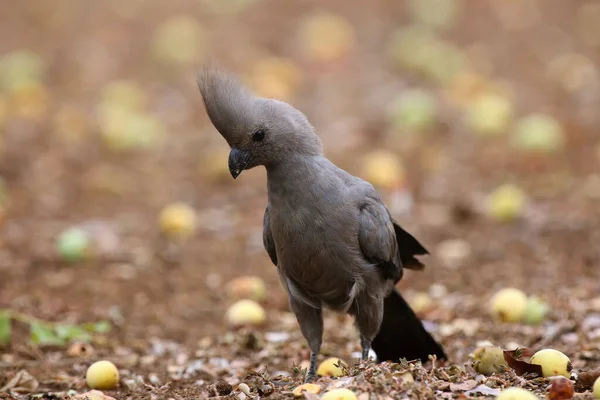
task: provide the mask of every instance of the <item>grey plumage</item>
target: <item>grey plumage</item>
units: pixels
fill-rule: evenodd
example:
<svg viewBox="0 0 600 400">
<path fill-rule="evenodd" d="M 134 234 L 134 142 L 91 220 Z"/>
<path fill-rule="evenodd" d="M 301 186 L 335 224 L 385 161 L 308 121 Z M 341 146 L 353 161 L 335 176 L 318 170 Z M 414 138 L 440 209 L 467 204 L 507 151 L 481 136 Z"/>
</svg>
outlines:
<svg viewBox="0 0 600 400">
<path fill-rule="evenodd" d="M 429 353 L 445 358 L 442 348 L 430 337 L 393 286 L 402 276 L 403 268 L 421 269 L 423 265 L 413 256 L 427 253 L 423 246 L 395 223 L 372 185 L 338 168 L 323 155 L 321 142 L 305 116 L 287 103 L 254 96 L 231 76 L 209 67 L 199 75 L 198 83 L 207 112 L 212 122 L 232 148 L 229 158 L 229 166 L 234 179 L 244 170 L 260 165 L 265 166 L 267 171 L 268 205 L 265 211 L 263 239 L 266 251 L 277 268 L 282 285 L 289 295 L 291 309 L 296 315 L 302 332 L 311 349 L 311 366 L 306 380 L 314 378 L 317 355 L 320 349 L 323 331 L 322 312 L 323 307 L 353 315 L 360 334 L 364 359 L 373 342 L 379 358 L 414 356 L 426 360 Z M 386 332 L 380 331 L 381 326 L 386 326 Z"/>
</svg>

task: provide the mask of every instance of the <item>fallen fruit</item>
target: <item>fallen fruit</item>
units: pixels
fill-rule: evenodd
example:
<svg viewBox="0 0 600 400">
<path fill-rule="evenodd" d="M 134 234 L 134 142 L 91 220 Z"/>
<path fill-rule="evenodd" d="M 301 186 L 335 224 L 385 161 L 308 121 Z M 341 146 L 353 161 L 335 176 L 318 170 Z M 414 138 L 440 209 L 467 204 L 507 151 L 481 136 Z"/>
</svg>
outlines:
<svg viewBox="0 0 600 400">
<path fill-rule="evenodd" d="M 403 92 L 392 104 L 390 113 L 392 123 L 396 129 L 400 130 L 421 131 L 431 127 L 435 122 L 437 114 L 437 105 L 434 96 L 426 90 L 418 89 L 414 89 Z"/>
<path fill-rule="evenodd" d="M 320 385 L 308 383 L 305 383 L 294 388 L 293 392 L 294 396 L 298 396 L 297 397 L 301 396 L 304 391 L 309 392 L 307 393 L 318 394 L 321 390 L 321 389 Z"/>
<path fill-rule="evenodd" d="M 504 358 L 504 353 L 501 348 L 494 346 L 484 346 L 476 349 L 473 353 L 473 360 L 474 358 L 473 367 L 476 372 L 484 375 L 489 376 L 495 373 L 499 373 L 504 371 L 504 367 L 509 367 Z"/>
<path fill-rule="evenodd" d="M 346 365 L 341 359 L 335 357 L 331 357 L 321 362 L 317 369 L 317 374 L 320 376 L 324 376 L 339 377 L 344 375 L 344 369 L 336 365 L 341 364 L 345 369 Z"/>
<path fill-rule="evenodd" d="M 572 382 L 568 379 L 564 377 L 553 379 L 548 395 L 548 400 L 568 400 L 573 398 L 574 394 L 574 386 Z"/>
<path fill-rule="evenodd" d="M 459 18 L 463 4 L 461 0 L 409 0 L 407 4 L 409 14 L 411 19 L 423 24 L 440 29 L 449 28 L 455 25 Z"/>
<path fill-rule="evenodd" d="M 595 381 L 593 387 L 593 394 L 595 399 L 600 399 L 600 377 L 598 377 Z"/>
<path fill-rule="evenodd" d="M 159 224 L 162 232 L 171 237 L 187 237 L 193 233 L 196 228 L 197 218 L 195 210 L 186 204 L 180 202 L 176 202 L 168 205 L 162 210 L 159 216 Z"/>
<path fill-rule="evenodd" d="M 42 81 L 44 73 L 44 60 L 37 54 L 29 50 L 23 49 L 10 52 L 0 58 L 0 88 L 9 92 L 25 84 Z"/>
<path fill-rule="evenodd" d="M 542 368 L 542 372 L 544 377 L 558 376 L 561 375 L 567 378 L 570 378 L 571 374 L 572 365 L 569 358 L 561 352 L 553 349 L 544 349 L 535 353 L 531 358 L 530 363 L 540 365 Z"/>
<path fill-rule="evenodd" d="M 543 114 L 534 114 L 523 118 L 517 124 L 512 139 L 512 144 L 516 147 L 521 150 L 542 153 L 548 153 L 560 150 L 564 145 L 565 141 L 562 129 L 558 122 L 551 117 Z"/>
<path fill-rule="evenodd" d="M 153 41 L 153 52 L 159 59 L 176 64 L 180 64 L 184 65 L 195 61 L 203 47 L 203 30 L 195 18 L 189 15 L 173 16 L 157 28 Z"/>
<path fill-rule="evenodd" d="M 491 193 L 487 200 L 487 212 L 490 217 L 501 222 L 510 222 L 522 216 L 524 212 L 526 204 L 526 196 L 520 188 L 514 185 L 506 184 L 499 187 Z"/>
<path fill-rule="evenodd" d="M 466 120 L 467 124 L 474 132 L 483 136 L 487 136 L 498 135 L 506 132 L 511 121 L 513 112 L 512 104 L 507 98 L 498 94 L 491 93 L 479 96 L 471 103 L 467 104 L 466 115 Z"/>
<path fill-rule="evenodd" d="M 370 152 L 364 157 L 362 165 L 362 174 L 365 179 L 374 185 L 387 189 L 401 187 L 405 180 L 405 171 L 398 156 L 390 151 L 382 150 Z"/>
<path fill-rule="evenodd" d="M 102 103 L 109 104 L 122 107 L 128 110 L 132 110 L 139 111 L 144 109 L 147 104 L 147 99 L 146 95 L 139 84 L 134 81 L 128 80 L 116 80 L 107 84 L 102 90 L 101 99 Z"/>
<path fill-rule="evenodd" d="M 544 302 L 535 296 L 530 296 L 528 299 L 524 317 L 524 322 L 531 325 L 535 325 L 541 323 L 545 318 L 549 310 L 549 306 Z"/>
<path fill-rule="evenodd" d="M 530 392 L 524 389 L 520 388 L 509 388 L 502 391 L 496 398 L 496 400 L 540 400 L 537 396 Z"/>
<path fill-rule="evenodd" d="M 320 13 L 314 15 L 304 22 L 301 32 L 301 42 L 307 54 L 312 58 L 318 61 L 328 62 L 337 60 L 343 57 L 353 49 L 355 40 L 355 34 L 352 25 L 342 17 L 331 13 Z"/>
<path fill-rule="evenodd" d="M 289 100 L 299 88 L 302 78 L 301 70 L 290 60 L 277 57 L 270 57 L 261 60 L 256 64 L 252 73 L 252 85 L 259 95 L 263 97 L 277 99 L 285 101 Z"/>
<path fill-rule="evenodd" d="M 112 362 L 105 360 L 94 362 L 89 368 L 86 373 L 86 384 L 92 389 L 110 390 L 117 387 L 119 380 L 119 372 L 116 366 Z"/>
<path fill-rule="evenodd" d="M 410 299 L 409 303 L 412 310 L 417 314 L 419 314 L 428 310 L 431 309 L 434 303 L 432 299 L 427 292 L 416 292 Z"/>
<path fill-rule="evenodd" d="M 232 304 L 227 311 L 225 316 L 228 323 L 233 326 L 254 325 L 262 325 L 266 320 L 266 314 L 263 308 L 259 304 L 252 300 L 244 299 Z"/>
<path fill-rule="evenodd" d="M 243 276 L 235 279 L 228 283 L 226 289 L 229 296 L 233 298 L 240 299 L 246 298 L 258 301 L 263 301 L 266 297 L 266 286 L 264 282 L 261 278 L 254 276 Z"/>
<path fill-rule="evenodd" d="M 522 320 L 524 316 L 527 304 L 527 297 L 521 290 L 514 288 L 505 288 L 497 292 L 492 298 L 490 304 L 492 305 L 490 310 L 493 318 L 497 319 L 504 322 L 518 322 Z"/>
<path fill-rule="evenodd" d="M 357 400 L 357 396 L 351 390 L 343 388 L 339 388 L 341 389 L 334 389 L 325 393 L 321 398 L 321 400 Z"/>
<path fill-rule="evenodd" d="M 57 245 L 57 251 L 61 258 L 70 262 L 82 261 L 90 255 L 91 245 L 91 241 L 87 232 L 82 229 L 76 228 L 70 228 L 60 234 L 57 240 L 56 247 Z"/>
</svg>

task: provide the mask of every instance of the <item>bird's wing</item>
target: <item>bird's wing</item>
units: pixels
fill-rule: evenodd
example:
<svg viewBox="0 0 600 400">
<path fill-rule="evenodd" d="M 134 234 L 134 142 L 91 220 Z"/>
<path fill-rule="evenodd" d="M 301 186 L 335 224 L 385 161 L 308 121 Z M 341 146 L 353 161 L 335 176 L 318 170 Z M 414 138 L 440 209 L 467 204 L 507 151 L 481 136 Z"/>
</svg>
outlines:
<svg viewBox="0 0 600 400">
<path fill-rule="evenodd" d="M 385 206 L 378 200 L 369 198 L 366 202 L 361 205 L 359 213 L 359 244 L 365 258 L 370 262 L 377 265 L 381 270 L 384 278 L 396 281 L 400 279 L 402 275 L 402 265 L 399 257 L 395 231 L 393 223 Z"/>
<path fill-rule="evenodd" d="M 420 242 L 402 228 L 397 222 L 392 219 L 397 242 L 403 267 L 415 270 L 420 270 L 424 268 L 424 266 L 419 260 L 415 258 L 415 255 L 425 255 L 429 253 Z"/>
<path fill-rule="evenodd" d="M 269 209 L 270 208 L 266 207 L 264 215 L 263 226 L 263 241 L 264 247 L 268 254 L 273 264 L 277 266 L 277 256 L 275 248 L 275 244 L 273 238 L 270 225 L 270 220 Z"/>
</svg>

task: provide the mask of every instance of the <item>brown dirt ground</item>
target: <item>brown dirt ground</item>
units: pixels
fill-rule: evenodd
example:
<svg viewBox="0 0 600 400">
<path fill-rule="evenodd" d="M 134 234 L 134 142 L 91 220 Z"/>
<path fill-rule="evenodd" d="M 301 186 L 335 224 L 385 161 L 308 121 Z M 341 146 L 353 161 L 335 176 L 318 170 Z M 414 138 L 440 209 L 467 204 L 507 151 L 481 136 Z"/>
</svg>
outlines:
<svg viewBox="0 0 600 400">
<path fill-rule="evenodd" d="M 14 121 L 4 126 L 0 172 L 8 187 L 10 199 L 0 234 L 0 305 L 46 320 L 82 322 L 110 318 L 119 325 L 98 344 L 92 357 L 72 360 L 62 348 L 36 349 L 27 344 L 27 329 L 18 323 L 12 345 L 1 352 L 0 387 L 23 368 L 41 384 L 36 392 L 84 391 L 85 367 L 100 357 L 113 360 L 122 372 L 120 389 L 105 393 L 116 398 L 203 398 L 210 395 L 209 385 L 221 377 L 235 385 L 245 380 L 254 392 L 274 381 L 273 398 L 289 396 L 290 383 L 272 378 L 281 372 L 289 373 L 307 357 L 306 347 L 287 311 L 286 297 L 259 240 L 266 197 L 264 171 L 247 171 L 237 180 L 210 181 L 202 172 L 210 149 L 225 150 L 225 144 L 207 122 L 194 81 L 195 66 L 165 69 L 148 56 L 152 29 L 168 16 L 186 12 L 198 18 L 207 33 L 207 53 L 240 73 L 266 54 L 292 57 L 307 75 L 302 88 L 293 101 L 314 122 L 332 159 L 350 172 L 359 173 L 357 158 L 368 149 L 389 146 L 403 158 L 415 205 L 412 214 L 398 219 L 432 251 L 425 272 L 407 273 L 399 286 L 407 295 L 443 285 L 449 293 L 434 300 L 434 308 L 421 316 L 433 324 L 435 336 L 443 341 L 454 367 L 437 368 L 431 373 L 415 370 L 418 385 L 409 391 L 391 388 L 391 373 L 383 367 L 369 367 L 348 383 L 356 392 L 389 393 L 398 398 L 460 397 L 476 378 L 467 357 L 481 339 L 506 347 L 514 342 L 524 346 L 557 348 L 570 356 L 576 370 L 600 367 L 600 334 L 583 323 L 600 310 L 600 202 L 598 176 L 600 157 L 597 153 L 600 99 L 597 85 L 571 94 L 544 76 L 544 66 L 556 53 L 578 51 L 598 66 L 598 49 L 587 48 L 575 37 L 575 9 L 584 1 L 529 1 L 541 10 L 541 21 L 526 31 L 503 31 L 488 2 L 469 2 L 459 25 L 446 36 L 462 47 L 480 43 L 496 75 L 514 84 L 518 115 L 536 111 L 549 112 L 561 121 L 567 135 L 567 148 L 556 155 L 537 158 L 515 152 L 504 139 L 480 140 L 463 129 L 458 115 L 445 109 L 436 130 L 417 140 L 397 138 L 386 128 L 383 111 L 396 87 L 431 85 L 410 74 L 397 72 L 385 56 L 389 35 L 408 19 L 402 2 L 379 0 L 371 3 L 261 0 L 239 15 L 215 16 L 198 1 L 133 1 L 139 10 L 130 20 L 111 11 L 121 3 L 114 0 L 100 2 L 31 0 L 4 4 L 0 19 L 0 52 L 27 47 L 44 56 L 48 64 L 46 83 L 51 97 L 48 117 L 37 121 Z M 167 121 L 168 141 L 158 150 L 115 153 L 103 147 L 91 116 L 84 140 L 67 144 L 52 126 L 51 116 L 61 104 L 76 104 L 91 113 L 101 88 L 111 79 L 135 79 L 143 85 L 159 115 L 181 112 L 182 117 Z M 359 33 L 356 50 L 344 62 L 325 72 L 310 64 L 298 49 L 294 35 L 300 20 L 318 6 L 346 16 Z M 54 237 L 66 227 L 90 219 L 118 225 L 122 257 L 67 266 L 54 255 Z M 268 285 L 268 324 L 256 330 L 231 331 L 222 320 L 229 303 L 221 287 L 233 277 L 250 274 L 262 277 Z M 495 290 L 511 285 L 546 299 L 553 308 L 547 323 L 539 327 L 494 324 L 487 315 L 486 301 Z M 199 210 L 201 225 L 195 236 L 175 251 L 177 263 L 162 258 L 164 243 L 157 231 L 156 216 L 165 203 L 184 200 Z M 504 182 L 515 182 L 525 189 L 532 201 L 523 220 L 502 226 L 479 212 L 482 196 Z M 349 319 L 328 314 L 323 354 L 349 359 L 359 346 Z M 457 268 L 449 268 L 436 250 L 440 241 L 461 238 L 470 243 L 472 254 Z M 508 372 L 487 382 L 497 387 L 517 384 L 544 394 L 549 381 L 524 379 Z M 111 191 L 91 183 L 93 175 L 105 170 L 118 189 Z M 290 333 L 284 345 L 267 340 L 273 330 Z M 180 105 L 169 104 L 170 95 L 184 99 Z M 246 377 L 249 370 L 262 373 Z M 392 193 L 382 192 L 389 202 Z"/>
</svg>

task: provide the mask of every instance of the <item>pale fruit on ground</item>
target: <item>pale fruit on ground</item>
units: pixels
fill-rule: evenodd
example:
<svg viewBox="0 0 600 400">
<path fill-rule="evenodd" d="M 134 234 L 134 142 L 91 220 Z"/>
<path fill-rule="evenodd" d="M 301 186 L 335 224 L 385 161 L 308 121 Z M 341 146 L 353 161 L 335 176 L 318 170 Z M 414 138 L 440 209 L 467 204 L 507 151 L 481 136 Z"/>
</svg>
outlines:
<svg viewBox="0 0 600 400">
<path fill-rule="evenodd" d="M 497 292 L 492 298 L 490 303 L 491 307 L 490 310 L 493 318 L 505 322 L 517 322 L 522 321 L 523 317 L 524 317 L 527 304 L 527 296 L 521 290 L 514 288 L 506 288 Z"/>
<path fill-rule="evenodd" d="M 88 386 L 93 389 L 108 390 L 116 388 L 119 381 L 119 372 L 116 366 L 111 361 L 103 360 L 94 363 L 89 367 L 86 373 L 86 382 Z"/>
<path fill-rule="evenodd" d="M 474 361 L 473 366 L 476 372 L 484 375 L 489 376 L 495 373 L 499 373 L 503 371 L 503 366 L 508 366 L 504 358 L 504 353 L 501 348 L 494 346 L 484 346 L 476 349 L 473 353 L 473 357 Z"/>
<path fill-rule="evenodd" d="M 340 359 L 335 357 L 331 357 L 321 362 L 317 369 L 317 374 L 320 376 L 327 376 L 338 377 L 343 375 L 344 373 L 343 369 L 335 365 L 340 364 L 347 365 Z"/>
<path fill-rule="evenodd" d="M 570 378 L 571 374 L 572 365 L 568 357 L 560 351 L 552 349 L 544 349 L 535 353 L 531 358 L 530 363 L 540 365 L 542 368 L 543 377 L 559 376 L 561 375 L 567 378 Z"/>
<path fill-rule="evenodd" d="M 305 392 L 316 394 L 320 393 L 321 389 L 321 386 L 316 384 L 306 383 L 295 387 L 293 391 L 294 396 L 298 396 L 296 397 L 302 396 L 302 393 Z"/>
<path fill-rule="evenodd" d="M 593 394 L 595 399 L 600 399 L 600 377 L 595 380 L 593 387 Z"/>
<path fill-rule="evenodd" d="M 434 304 L 433 300 L 427 293 L 423 292 L 416 292 L 410 299 L 409 303 L 411 308 L 414 312 L 418 314 L 422 312 L 426 311 L 432 308 Z"/>
<path fill-rule="evenodd" d="M 316 60 L 325 62 L 334 61 L 343 57 L 351 51 L 355 43 L 355 33 L 353 27 L 347 20 L 340 16 L 329 13 L 320 13 L 312 16 L 304 22 L 301 32 L 301 42 L 307 54 L 312 58 Z"/>
<path fill-rule="evenodd" d="M 502 391 L 501 394 L 496 397 L 496 400 L 539 400 L 539 398 L 534 394 L 524 389 L 520 388 L 509 388 Z"/>
<path fill-rule="evenodd" d="M 252 300 L 244 299 L 232 304 L 227 311 L 225 316 L 228 323 L 233 326 L 239 326 L 250 325 L 255 326 L 263 324 L 266 320 L 266 314 L 264 309 L 259 304 Z"/>
<path fill-rule="evenodd" d="M 478 134 L 484 136 L 492 136 L 501 134 L 506 132 L 512 119 L 513 111 L 512 105 L 508 98 L 497 94 L 489 93 L 477 97 L 473 102 L 467 105 L 466 113 L 466 120 L 468 127 Z"/>
<path fill-rule="evenodd" d="M 409 14 L 412 20 L 415 20 L 422 24 L 441 29 L 453 27 L 459 19 L 463 2 L 460 0 L 410 0 L 407 4 Z"/>
<path fill-rule="evenodd" d="M 61 258 L 67 261 L 72 262 L 80 261 L 86 258 L 90 255 L 91 245 L 91 240 L 88 234 L 84 230 L 77 228 L 69 228 L 60 234 L 57 240 L 56 247 L 57 245 L 57 251 Z"/>
<path fill-rule="evenodd" d="M 535 296 L 530 296 L 528 299 L 524 318 L 524 322 L 528 324 L 533 325 L 543 322 L 547 314 L 550 309 L 548 305 L 540 299 Z"/>
<path fill-rule="evenodd" d="M 233 280 L 227 284 L 227 292 L 230 297 L 238 299 L 247 298 L 257 301 L 261 301 L 265 299 L 267 294 L 267 291 L 265 283 L 261 278 L 254 276 L 242 276 Z"/>
<path fill-rule="evenodd" d="M 521 217 L 524 213 L 527 201 L 526 196 L 520 188 L 511 184 L 506 184 L 500 186 L 491 193 L 487 200 L 486 206 L 488 215 L 493 219 L 502 222 L 509 222 Z"/>
<path fill-rule="evenodd" d="M 192 234 L 196 228 L 197 218 L 195 210 L 185 203 L 178 202 L 167 205 L 161 212 L 159 216 L 159 224 L 162 232 L 171 237 L 186 237 Z"/>
<path fill-rule="evenodd" d="M 365 156 L 362 163 L 362 174 L 363 178 L 375 186 L 387 189 L 401 187 L 405 180 L 405 171 L 398 156 L 391 152 L 383 150 L 378 150 L 370 153 Z"/>
<path fill-rule="evenodd" d="M 294 95 L 300 86 L 302 79 L 302 74 L 299 68 L 290 60 L 278 57 L 268 57 L 259 61 L 255 66 L 252 73 L 251 82 L 258 95 L 264 97 L 287 101 Z"/>
<path fill-rule="evenodd" d="M 540 114 L 535 114 L 522 118 L 517 124 L 512 139 L 512 145 L 521 150 L 526 151 L 540 153 L 548 153 L 555 152 L 563 148 L 565 143 L 564 134 L 560 125 L 557 121 L 548 115 Z"/>
<path fill-rule="evenodd" d="M 351 390 L 343 388 L 339 388 L 341 389 L 334 389 L 325 393 L 321 398 L 321 400 L 357 400 L 357 396 Z"/>
<path fill-rule="evenodd" d="M 178 15 L 170 18 L 157 28 L 153 41 L 153 51 L 156 57 L 162 60 L 176 64 L 180 64 L 184 65 L 195 61 L 203 48 L 203 31 L 196 19 L 188 15 Z"/>
<path fill-rule="evenodd" d="M 147 98 L 145 93 L 139 84 L 134 81 L 128 80 L 115 80 L 106 85 L 103 90 L 101 99 L 102 103 L 108 103 L 120 106 L 130 110 L 143 110 L 147 104 Z"/>
<path fill-rule="evenodd" d="M 403 92 L 393 103 L 391 109 L 391 122 L 396 129 L 402 130 L 419 131 L 424 130 L 433 126 L 436 120 L 437 110 L 437 106 L 435 98 L 430 92 L 420 89 L 414 89 Z"/>
<path fill-rule="evenodd" d="M 43 79 L 44 71 L 44 60 L 37 54 L 28 50 L 22 49 L 13 51 L 4 55 L 0 59 L 0 89 L 4 89 L 5 91 L 9 92 L 25 84 L 35 82 L 39 82 Z"/>
<path fill-rule="evenodd" d="M 228 165 L 229 150 L 226 148 L 219 147 L 221 148 L 210 149 L 200 161 L 199 166 L 200 173 L 212 182 L 228 182 L 232 180 Z"/>
</svg>

